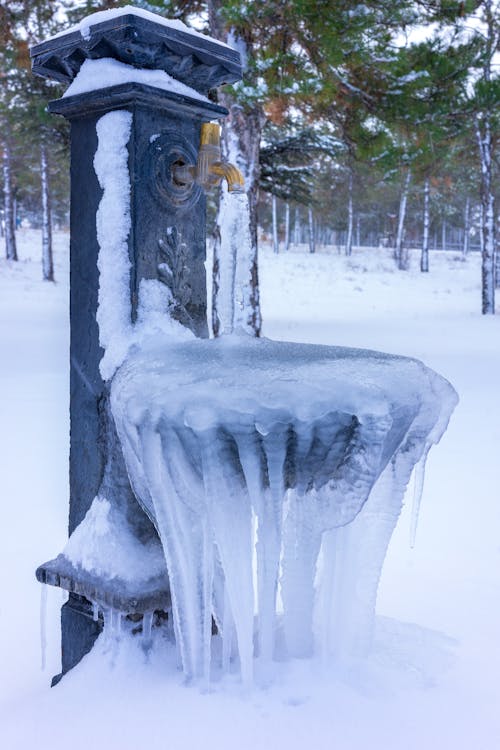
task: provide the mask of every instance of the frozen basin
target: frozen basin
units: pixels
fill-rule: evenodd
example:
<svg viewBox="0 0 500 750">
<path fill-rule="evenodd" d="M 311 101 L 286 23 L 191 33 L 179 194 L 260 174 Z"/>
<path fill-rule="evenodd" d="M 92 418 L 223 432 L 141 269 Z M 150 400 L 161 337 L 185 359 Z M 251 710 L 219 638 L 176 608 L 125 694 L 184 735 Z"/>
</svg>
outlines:
<svg viewBox="0 0 500 750">
<path fill-rule="evenodd" d="M 207 679 L 210 672 L 212 616 L 223 639 L 222 664 L 226 670 L 239 661 L 243 682 L 251 683 L 256 656 L 263 664 L 273 660 L 278 622 L 282 623 L 287 652 L 292 656 L 306 656 L 317 650 L 339 659 L 358 658 L 369 649 L 378 582 L 387 546 L 399 514 L 407 482 L 416 463 L 422 465 L 415 484 L 421 487 L 426 451 L 441 437 L 458 397 L 448 382 L 418 361 L 364 350 L 285 343 L 234 335 L 215 340 L 149 341 L 131 352 L 112 380 L 112 409 L 134 493 L 158 530 L 167 562 L 176 637 L 186 677 Z"/>
</svg>

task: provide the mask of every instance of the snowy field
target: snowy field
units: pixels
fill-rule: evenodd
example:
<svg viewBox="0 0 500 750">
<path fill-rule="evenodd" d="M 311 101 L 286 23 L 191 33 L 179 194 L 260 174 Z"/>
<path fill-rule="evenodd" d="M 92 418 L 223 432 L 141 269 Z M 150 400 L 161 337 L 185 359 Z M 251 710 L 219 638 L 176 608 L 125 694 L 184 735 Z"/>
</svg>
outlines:
<svg viewBox="0 0 500 750">
<path fill-rule="evenodd" d="M 48 589 L 45 672 L 40 667 L 40 586 L 33 577 L 36 565 L 53 557 L 65 544 L 68 495 L 68 281 L 67 234 L 56 234 L 56 285 L 41 282 L 40 237 L 32 231 L 18 233 L 20 263 L 0 262 L 0 398 L 3 495 L 2 518 L 0 632 L 0 747 L 8 750 L 153 747 L 191 750 L 262 749 L 375 750 L 497 750 L 500 746 L 500 507 L 498 468 L 500 453 L 500 319 L 480 316 L 480 258 L 431 253 L 431 273 L 420 274 L 416 254 L 409 273 L 396 272 L 388 250 L 355 251 L 351 259 L 321 251 L 312 257 L 304 249 L 276 256 L 266 249 L 261 254 L 261 288 L 265 336 L 276 339 L 371 348 L 417 357 L 450 380 L 461 400 L 440 445 L 431 450 L 415 550 L 409 547 L 410 507 L 405 507 L 389 550 L 379 590 L 377 636 L 372 659 L 347 673 L 335 674 L 313 660 L 278 664 L 273 686 L 244 696 L 229 678 L 207 695 L 183 686 L 171 652 L 153 651 L 148 660 L 136 642 L 117 650 L 102 642 L 54 689 L 49 689 L 50 677 L 59 671 L 59 614 L 61 591 Z"/>
</svg>

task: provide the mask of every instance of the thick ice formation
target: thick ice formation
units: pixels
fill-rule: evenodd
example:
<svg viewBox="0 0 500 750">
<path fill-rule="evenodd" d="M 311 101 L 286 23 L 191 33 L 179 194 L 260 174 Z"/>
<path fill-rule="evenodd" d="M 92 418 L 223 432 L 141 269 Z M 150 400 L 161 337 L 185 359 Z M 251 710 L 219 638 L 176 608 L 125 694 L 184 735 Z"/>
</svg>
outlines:
<svg viewBox="0 0 500 750">
<path fill-rule="evenodd" d="M 457 398 L 450 384 L 417 361 L 368 351 L 256 340 L 246 336 L 232 336 L 213 341 L 152 340 L 129 355 L 112 380 L 112 408 L 134 492 L 158 529 L 167 560 L 176 635 L 186 676 L 209 678 L 212 614 L 225 642 L 223 658 L 227 666 L 234 632 L 243 681 L 252 682 L 255 615 L 259 659 L 271 661 L 275 647 L 277 590 L 281 588 L 284 630 L 290 656 L 311 655 L 315 646 L 342 659 L 362 655 L 369 647 L 378 581 L 387 545 L 400 511 L 403 495 L 413 467 L 441 436 Z M 256 590 L 253 573 L 254 555 L 257 563 Z M 258 539 L 254 550 L 254 526 Z"/>
</svg>

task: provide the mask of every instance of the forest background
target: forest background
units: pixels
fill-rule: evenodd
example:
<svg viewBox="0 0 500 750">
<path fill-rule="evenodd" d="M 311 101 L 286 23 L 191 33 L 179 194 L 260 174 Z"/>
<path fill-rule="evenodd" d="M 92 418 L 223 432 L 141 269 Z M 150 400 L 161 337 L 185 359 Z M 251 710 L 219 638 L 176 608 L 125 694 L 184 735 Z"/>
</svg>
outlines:
<svg viewBox="0 0 500 750">
<path fill-rule="evenodd" d="M 250 203 L 252 242 L 250 262 L 254 287 L 249 297 L 248 328 L 259 335 L 258 241 L 270 238 L 276 252 L 307 242 L 311 253 L 327 245 L 350 255 L 354 246 L 393 247 L 396 267 L 403 272 L 408 268 L 409 248 L 419 247 L 421 272 L 430 272 L 429 248 L 482 253 L 482 313 L 495 313 L 495 289 L 500 286 L 498 203 L 500 184 L 500 3 L 496 0 L 366 0 L 362 3 L 332 0 L 137 0 L 135 6 L 181 20 L 232 45 L 242 53 L 244 81 L 214 94 L 230 111 L 224 137 L 225 150 L 244 172 Z M 16 230 L 23 225 L 42 229 L 43 279 L 54 281 L 51 229 L 69 226 L 69 134 L 66 121 L 47 115 L 46 102 L 62 95 L 62 86 L 32 75 L 28 48 L 93 13 L 128 4 L 106 0 L 2 0 L 0 7 L 0 151 L 2 159 L 3 207 L 0 211 L 0 228 L 8 260 L 17 261 Z M 209 201 L 209 225 L 217 246 L 218 195 Z M 212 327 L 217 332 L 216 305 Z"/>
</svg>

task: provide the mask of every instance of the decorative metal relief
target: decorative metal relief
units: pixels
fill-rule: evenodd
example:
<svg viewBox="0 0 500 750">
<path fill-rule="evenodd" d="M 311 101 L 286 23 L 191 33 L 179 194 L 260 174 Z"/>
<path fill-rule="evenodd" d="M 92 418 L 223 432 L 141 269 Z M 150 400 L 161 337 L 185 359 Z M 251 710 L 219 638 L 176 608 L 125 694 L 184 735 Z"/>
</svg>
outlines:
<svg viewBox="0 0 500 750">
<path fill-rule="evenodd" d="M 149 147 L 148 154 L 149 169 L 148 170 L 151 192 L 160 204 L 167 202 L 179 209 L 189 209 L 197 203 L 202 194 L 201 188 L 194 182 L 188 185 L 177 183 L 174 178 L 174 167 L 196 163 L 197 155 L 195 149 L 188 140 L 173 130 L 164 132 L 152 141 Z"/>
<path fill-rule="evenodd" d="M 192 321 L 186 307 L 191 299 L 192 291 L 189 281 L 188 248 L 177 228 L 173 226 L 167 228 L 166 234 L 158 239 L 157 266 L 158 279 L 168 287 L 172 295 L 172 311 L 173 317 L 188 326 Z"/>
</svg>

